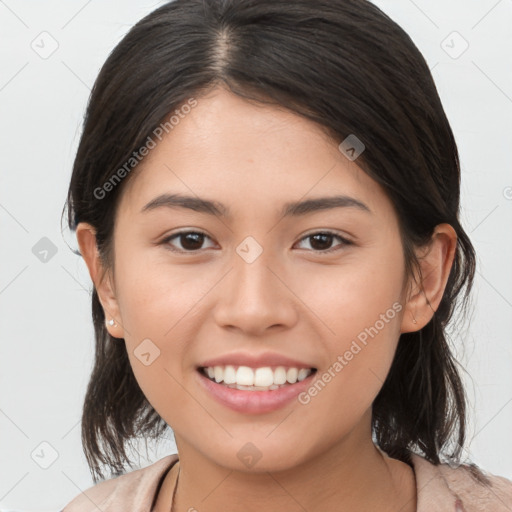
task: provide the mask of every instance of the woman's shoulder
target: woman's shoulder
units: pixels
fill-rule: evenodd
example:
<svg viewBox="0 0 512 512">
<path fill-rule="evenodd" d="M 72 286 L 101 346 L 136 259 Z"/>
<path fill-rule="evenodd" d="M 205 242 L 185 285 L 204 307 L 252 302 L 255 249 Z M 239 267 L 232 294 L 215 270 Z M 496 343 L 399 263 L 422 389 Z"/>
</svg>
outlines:
<svg viewBox="0 0 512 512">
<path fill-rule="evenodd" d="M 445 463 L 438 465 L 434 465 L 419 455 L 413 453 L 411 457 L 414 467 L 417 485 L 418 512 L 426 512 L 434 509 L 440 512 L 454 512 L 458 511 L 473 512 L 510 512 L 512 508 L 512 481 L 504 477 L 488 473 L 474 464 L 463 464 L 455 467 Z"/>
<path fill-rule="evenodd" d="M 156 492 L 160 479 L 170 466 L 178 460 L 178 454 L 167 456 L 148 466 L 102 481 L 80 493 L 63 508 L 62 512 L 90 512 L 100 510 L 104 512 L 123 509 L 127 512 L 131 510 L 149 512 L 151 504 Z"/>
</svg>

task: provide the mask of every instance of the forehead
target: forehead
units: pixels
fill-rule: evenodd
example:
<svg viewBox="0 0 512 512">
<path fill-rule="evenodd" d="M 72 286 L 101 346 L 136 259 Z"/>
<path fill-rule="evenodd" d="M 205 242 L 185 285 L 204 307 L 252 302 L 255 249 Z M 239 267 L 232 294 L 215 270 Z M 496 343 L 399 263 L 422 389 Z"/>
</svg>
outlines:
<svg viewBox="0 0 512 512">
<path fill-rule="evenodd" d="M 338 149 L 338 141 L 331 140 L 322 128 L 310 120 L 279 107 L 252 103 L 219 87 L 197 101 L 197 105 L 179 117 L 179 121 L 162 138 L 137 167 L 122 194 L 120 208 L 139 212 L 150 201 L 163 193 L 177 193 L 211 198 L 228 207 L 231 214 L 256 213 L 303 198 L 342 194 L 356 198 L 368 205 L 372 211 L 383 214 L 390 211 L 391 205 L 383 189 L 358 166 L 357 161 L 350 161 Z"/>
</svg>

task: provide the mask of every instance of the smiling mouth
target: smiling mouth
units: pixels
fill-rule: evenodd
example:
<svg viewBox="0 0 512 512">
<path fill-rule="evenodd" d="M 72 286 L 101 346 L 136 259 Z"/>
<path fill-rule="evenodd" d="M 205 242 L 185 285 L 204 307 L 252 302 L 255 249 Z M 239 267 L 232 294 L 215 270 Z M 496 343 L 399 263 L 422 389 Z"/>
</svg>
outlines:
<svg viewBox="0 0 512 512">
<path fill-rule="evenodd" d="M 317 368 L 304 368 L 277 366 L 278 367 L 265 367 L 253 368 L 246 366 L 224 365 L 212 367 L 199 367 L 198 370 L 203 376 L 215 383 L 229 388 L 247 391 L 271 391 L 290 386 L 300 382 L 316 372 Z"/>
</svg>

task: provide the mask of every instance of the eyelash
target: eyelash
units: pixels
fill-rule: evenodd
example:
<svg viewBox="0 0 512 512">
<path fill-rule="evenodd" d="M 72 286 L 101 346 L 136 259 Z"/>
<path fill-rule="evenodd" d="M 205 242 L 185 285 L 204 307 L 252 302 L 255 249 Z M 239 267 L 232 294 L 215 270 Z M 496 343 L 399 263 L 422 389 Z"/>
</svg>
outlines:
<svg viewBox="0 0 512 512">
<path fill-rule="evenodd" d="M 328 254 L 336 251 L 345 246 L 353 245 L 353 242 L 332 231 L 327 230 L 325 231 L 319 231 L 308 234 L 298 241 L 301 242 L 316 235 L 330 235 L 342 242 L 340 245 L 324 250 L 310 250 L 313 252 L 320 254 Z M 199 252 L 201 250 L 184 250 L 171 248 L 169 242 L 175 238 L 179 238 L 181 236 L 189 234 L 196 234 L 203 235 L 208 238 L 210 238 L 207 234 L 201 231 L 192 230 L 188 230 L 175 233 L 167 237 L 161 241 L 161 244 L 165 244 L 169 246 L 169 250 L 174 252 L 191 254 Z"/>
</svg>

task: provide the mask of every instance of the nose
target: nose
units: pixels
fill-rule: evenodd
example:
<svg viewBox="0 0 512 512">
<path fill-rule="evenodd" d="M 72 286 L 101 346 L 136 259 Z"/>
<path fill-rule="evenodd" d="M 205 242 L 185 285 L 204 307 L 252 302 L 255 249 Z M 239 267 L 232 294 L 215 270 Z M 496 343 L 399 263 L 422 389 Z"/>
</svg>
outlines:
<svg viewBox="0 0 512 512">
<path fill-rule="evenodd" d="M 248 335 L 258 336 L 263 334 L 271 328 L 276 329 L 288 329 L 293 327 L 298 318 L 298 310 L 300 302 L 293 293 L 293 286 L 287 272 L 273 260 L 268 257 L 269 251 L 264 250 L 260 256 L 250 263 L 246 261 L 235 252 L 231 261 L 231 269 L 221 282 L 217 288 L 217 298 L 214 310 L 215 320 L 218 326 L 222 328 L 237 329 Z"/>
</svg>

